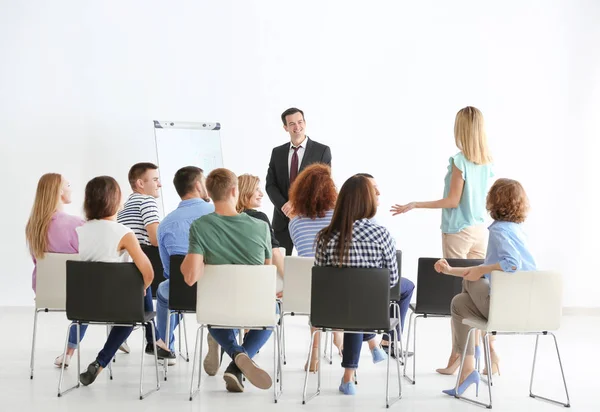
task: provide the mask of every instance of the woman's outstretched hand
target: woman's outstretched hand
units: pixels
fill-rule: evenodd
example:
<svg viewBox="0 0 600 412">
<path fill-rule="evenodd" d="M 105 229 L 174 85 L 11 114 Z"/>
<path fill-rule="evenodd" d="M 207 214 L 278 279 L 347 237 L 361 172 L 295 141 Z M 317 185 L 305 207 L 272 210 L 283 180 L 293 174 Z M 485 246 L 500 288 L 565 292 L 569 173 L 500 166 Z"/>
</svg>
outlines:
<svg viewBox="0 0 600 412">
<path fill-rule="evenodd" d="M 397 204 L 391 207 L 390 212 L 392 212 L 392 215 L 395 216 L 399 214 L 405 213 L 415 208 L 416 204 L 415 202 L 412 202 L 405 205 L 399 205 Z"/>
</svg>

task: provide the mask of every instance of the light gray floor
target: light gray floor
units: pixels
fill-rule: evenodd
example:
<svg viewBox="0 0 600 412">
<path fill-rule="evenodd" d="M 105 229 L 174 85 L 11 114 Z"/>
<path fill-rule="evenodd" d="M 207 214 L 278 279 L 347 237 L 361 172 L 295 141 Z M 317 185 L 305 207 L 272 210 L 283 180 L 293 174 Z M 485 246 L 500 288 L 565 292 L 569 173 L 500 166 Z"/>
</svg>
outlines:
<svg viewBox="0 0 600 412">
<path fill-rule="evenodd" d="M 3 359 L 0 363 L 0 411 L 125 411 L 218 410 L 275 411 L 304 410 L 319 411 L 384 409 L 385 364 L 373 365 L 367 347 L 363 347 L 359 371 L 358 394 L 353 397 L 341 395 L 337 390 L 341 376 L 340 358 L 336 353 L 333 365 L 323 364 L 323 387 L 321 395 L 304 406 L 300 404 L 304 374 L 303 367 L 307 353 L 309 335 L 305 317 L 288 318 L 287 348 L 288 362 L 284 369 L 284 392 L 278 404 L 273 404 L 272 391 L 261 391 L 246 383 L 246 393 L 230 394 L 225 391 L 222 376 L 225 366 L 215 378 L 204 375 L 200 396 L 191 403 L 188 399 L 191 365 L 182 361 L 170 369 L 169 381 L 161 381 L 161 390 L 141 402 L 138 398 L 139 365 L 142 333 L 136 330 L 130 338 L 131 354 L 117 354 L 113 381 L 108 381 L 108 373 L 104 372 L 93 385 L 75 390 L 61 398 L 56 397 L 59 372 L 53 365 L 53 360 L 62 350 L 67 323 L 64 314 L 40 314 L 34 381 L 29 379 L 29 361 L 33 316 L 33 310 L 28 308 L 0 308 L 0 323 L 4 332 L 0 347 Z M 435 374 L 435 368 L 445 366 L 450 346 L 449 321 L 444 319 L 420 320 L 418 345 L 417 384 L 413 386 L 403 380 L 403 398 L 391 408 L 406 411 L 478 411 L 483 409 L 443 395 L 440 390 L 454 386 L 454 378 Z M 597 378 L 600 365 L 597 355 L 600 338 L 600 317 L 565 316 L 558 337 L 574 411 L 600 411 L 600 385 Z M 528 388 L 535 337 L 499 337 L 497 346 L 501 359 L 501 376 L 496 378 L 493 390 L 495 411 L 558 411 L 564 408 L 529 398 Z M 564 394 L 552 342 L 549 337 L 541 343 L 536 387 L 539 394 L 563 398 Z M 104 342 L 105 327 L 91 326 L 82 346 L 82 362 L 84 366 L 91 362 Z M 256 358 L 257 363 L 272 371 L 272 339 Z M 187 316 L 188 337 L 191 353 L 195 337 L 195 317 Z M 154 375 L 150 357 L 146 355 L 146 381 L 149 386 Z M 67 385 L 75 379 L 75 365 L 73 362 L 65 377 Z M 482 384 L 479 396 L 487 400 L 487 388 Z M 312 386 L 316 385 L 316 375 L 311 375 Z"/>
</svg>

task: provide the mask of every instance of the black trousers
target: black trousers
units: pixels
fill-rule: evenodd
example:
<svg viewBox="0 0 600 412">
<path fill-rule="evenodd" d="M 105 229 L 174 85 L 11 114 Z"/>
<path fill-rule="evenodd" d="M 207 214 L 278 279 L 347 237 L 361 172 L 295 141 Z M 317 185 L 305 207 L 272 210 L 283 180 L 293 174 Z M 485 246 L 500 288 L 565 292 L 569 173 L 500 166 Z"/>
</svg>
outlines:
<svg viewBox="0 0 600 412">
<path fill-rule="evenodd" d="M 284 230 L 280 231 L 275 231 L 275 237 L 279 243 L 280 247 L 284 247 L 286 250 L 286 255 L 289 256 L 293 253 L 292 252 L 294 246 L 289 233 L 289 229 L 286 227 Z"/>
</svg>

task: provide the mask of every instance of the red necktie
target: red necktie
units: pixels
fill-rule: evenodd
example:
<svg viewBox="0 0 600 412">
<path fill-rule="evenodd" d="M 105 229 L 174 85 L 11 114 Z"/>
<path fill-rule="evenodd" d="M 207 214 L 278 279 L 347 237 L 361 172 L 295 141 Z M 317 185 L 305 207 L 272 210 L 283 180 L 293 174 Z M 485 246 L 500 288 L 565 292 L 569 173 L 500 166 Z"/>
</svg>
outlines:
<svg viewBox="0 0 600 412">
<path fill-rule="evenodd" d="M 290 175 L 290 187 L 298 175 L 298 155 L 297 153 L 298 149 L 302 146 L 297 146 L 299 147 L 291 147 L 294 151 L 294 153 L 292 154 L 290 170 L 289 177 Z"/>
</svg>

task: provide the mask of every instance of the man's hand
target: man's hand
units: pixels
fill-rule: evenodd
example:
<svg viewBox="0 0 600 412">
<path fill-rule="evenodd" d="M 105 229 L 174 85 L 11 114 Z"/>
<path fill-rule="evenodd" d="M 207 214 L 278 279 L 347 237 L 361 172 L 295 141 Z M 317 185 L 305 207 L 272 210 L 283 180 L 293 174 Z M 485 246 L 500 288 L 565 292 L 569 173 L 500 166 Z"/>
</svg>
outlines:
<svg viewBox="0 0 600 412">
<path fill-rule="evenodd" d="M 287 201 L 282 207 L 282 212 L 289 218 L 293 211 L 293 208 L 290 202 L 291 201 Z"/>
<path fill-rule="evenodd" d="M 452 269 L 450 265 L 448 263 L 446 259 L 440 259 L 435 263 L 434 268 L 436 272 L 440 273 L 449 274 L 451 269 Z"/>
<path fill-rule="evenodd" d="M 482 269 L 482 266 L 476 266 L 468 268 L 464 271 L 463 275 L 462 275 L 465 280 L 472 281 L 476 281 L 480 279 L 485 273 L 485 269 Z"/>
</svg>

